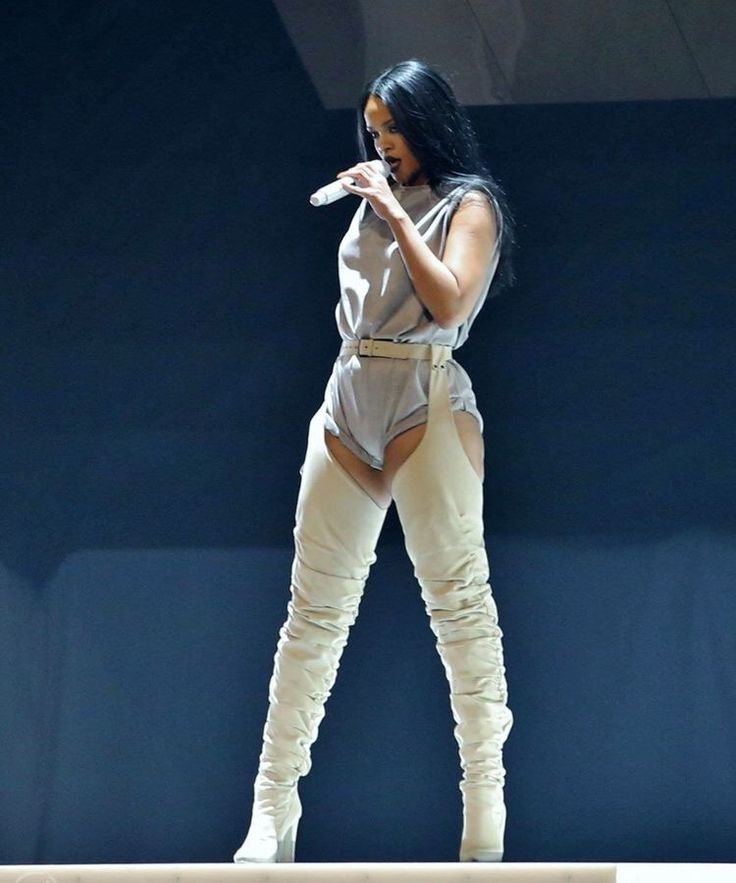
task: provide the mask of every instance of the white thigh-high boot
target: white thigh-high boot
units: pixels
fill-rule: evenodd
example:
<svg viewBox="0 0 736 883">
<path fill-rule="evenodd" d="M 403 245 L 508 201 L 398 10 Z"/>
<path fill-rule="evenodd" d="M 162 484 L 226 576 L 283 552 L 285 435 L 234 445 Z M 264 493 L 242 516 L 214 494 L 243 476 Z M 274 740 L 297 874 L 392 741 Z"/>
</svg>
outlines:
<svg viewBox="0 0 736 883">
<path fill-rule="evenodd" d="M 450 687 L 450 696 L 462 770 L 463 822 L 460 861 L 501 861 L 506 817 L 503 790 L 505 774 L 501 750 L 512 725 L 512 715 L 507 706 L 507 690 L 497 609 L 490 590 L 488 562 L 484 543 L 482 517 L 483 503 L 482 484 L 461 444 L 450 409 L 446 368 L 441 350 L 434 348 L 427 429 L 421 443 L 399 470 L 393 484 L 393 495 L 405 536 L 407 550 L 412 560 Z"/>
<path fill-rule="evenodd" d="M 293 862 L 295 838 L 301 811 L 297 790 L 298 778 L 308 773 L 311 766 L 310 750 L 324 714 L 324 706 L 335 681 L 340 658 L 347 641 L 349 628 L 354 623 L 370 566 L 375 560 L 375 547 L 386 514 L 329 454 L 324 441 L 324 416 L 321 408 L 310 422 L 309 438 L 296 512 L 295 549 L 288 616 L 281 629 L 269 689 L 269 707 L 263 735 L 263 745 L 255 784 L 251 822 L 247 837 L 233 858 L 237 862 Z"/>
</svg>

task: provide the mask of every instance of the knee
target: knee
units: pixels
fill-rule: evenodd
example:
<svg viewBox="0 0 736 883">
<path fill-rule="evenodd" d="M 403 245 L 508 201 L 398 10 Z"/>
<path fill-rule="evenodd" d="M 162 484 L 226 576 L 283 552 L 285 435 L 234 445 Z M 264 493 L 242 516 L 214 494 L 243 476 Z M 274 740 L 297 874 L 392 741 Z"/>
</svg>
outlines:
<svg viewBox="0 0 736 883">
<path fill-rule="evenodd" d="M 481 544 L 470 549 L 442 548 L 432 550 L 415 558 L 415 574 L 421 586 L 424 600 L 449 609 L 459 608 L 475 604 L 489 593 L 489 583 L 490 571 L 486 550 Z"/>
<path fill-rule="evenodd" d="M 490 637 L 495 639 L 503 636 L 498 624 L 498 612 L 488 584 L 481 586 L 475 586 L 472 591 L 447 594 L 441 598 L 424 596 L 426 610 L 430 620 L 430 624 L 439 641 L 443 643 Z"/>
<path fill-rule="evenodd" d="M 346 636 L 357 617 L 357 606 L 347 606 L 343 608 L 300 604 L 293 602 L 290 607 L 290 614 L 286 626 L 288 633 L 293 637 L 304 631 L 311 633 L 319 632 L 331 643 L 332 639 L 327 636 L 341 635 Z"/>
<path fill-rule="evenodd" d="M 292 571 L 290 608 L 293 614 L 313 623 L 334 624 L 351 624 L 357 616 L 365 582 L 364 578 L 356 580 L 321 572 L 311 571 L 300 565 L 297 558 Z"/>
<path fill-rule="evenodd" d="M 357 550 L 346 548 L 337 544 L 314 543 L 307 541 L 295 531 L 295 554 L 292 567 L 292 582 L 300 585 L 310 592 L 322 592 L 329 597 L 336 593 L 354 591 L 349 587 L 353 584 L 362 588 L 376 559 L 373 549 L 359 555 Z"/>
</svg>

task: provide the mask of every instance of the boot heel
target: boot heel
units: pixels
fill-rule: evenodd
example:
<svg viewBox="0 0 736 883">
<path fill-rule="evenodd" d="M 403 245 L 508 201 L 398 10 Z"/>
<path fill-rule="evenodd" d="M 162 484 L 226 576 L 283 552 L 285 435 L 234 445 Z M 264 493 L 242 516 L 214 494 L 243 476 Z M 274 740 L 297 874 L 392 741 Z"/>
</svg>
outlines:
<svg viewBox="0 0 736 883">
<path fill-rule="evenodd" d="M 504 835 L 506 820 L 506 810 L 503 798 L 503 789 L 499 786 L 483 788 L 472 788 L 463 782 L 463 833 L 460 848 L 459 861 L 464 862 L 499 862 L 503 860 L 504 848 Z"/>
<path fill-rule="evenodd" d="M 299 822 L 298 817 L 285 832 L 278 846 L 276 861 L 280 863 L 293 863 L 295 860 L 295 847 L 297 831 Z"/>
<path fill-rule="evenodd" d="M 271 813 L 254 811 L 247 837 L 242 845 L 235 854 L 233 859 L 235 863 L 269 863 L 294 862 L 296 834 L 301 814 L 301 804 L 297 794 L 293 795 L 292 802 L 280 827 Z"/>
</svg>

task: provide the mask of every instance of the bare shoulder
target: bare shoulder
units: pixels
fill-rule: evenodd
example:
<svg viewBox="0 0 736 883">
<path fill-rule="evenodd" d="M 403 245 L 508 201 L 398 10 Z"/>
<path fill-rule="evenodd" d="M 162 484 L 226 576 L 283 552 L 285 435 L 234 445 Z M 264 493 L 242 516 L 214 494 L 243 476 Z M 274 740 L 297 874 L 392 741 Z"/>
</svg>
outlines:
<svg viewBox="0 0 736 883">
<path fill-rule="evenodd" d="M 496 210 L 492 203 L 487 195 L 476 190 L 471 190 L 463 195 L 453 215 L 450 228 L 454 231 L 461 231 L 485 238 L 495 239 L 497 232 Z"/>
</svg>

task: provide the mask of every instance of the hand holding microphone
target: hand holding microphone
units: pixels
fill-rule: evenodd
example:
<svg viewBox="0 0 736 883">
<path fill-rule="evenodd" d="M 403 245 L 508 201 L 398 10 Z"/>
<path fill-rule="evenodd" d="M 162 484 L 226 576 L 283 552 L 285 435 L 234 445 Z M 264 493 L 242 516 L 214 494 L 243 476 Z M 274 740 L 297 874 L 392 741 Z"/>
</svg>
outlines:
<svg viewBox="0 0 736 883">
<path fill-rule="evenodd" d="M 311 195 L 310 202 L 313 206 L 321 206 L 329 204 L 350 194 L 343 186 L 343 182 L 346 181 L 353 185 L 357 185 L 355 178 L 349 177 L 344 177 L 336 180 L 320 188 Z M 374 171 L 386 178 L 390 172 L 390 167 L 381 160 L 374 160 L 362 165 L 372 167 L 372 171 Z"/>
</svg>

